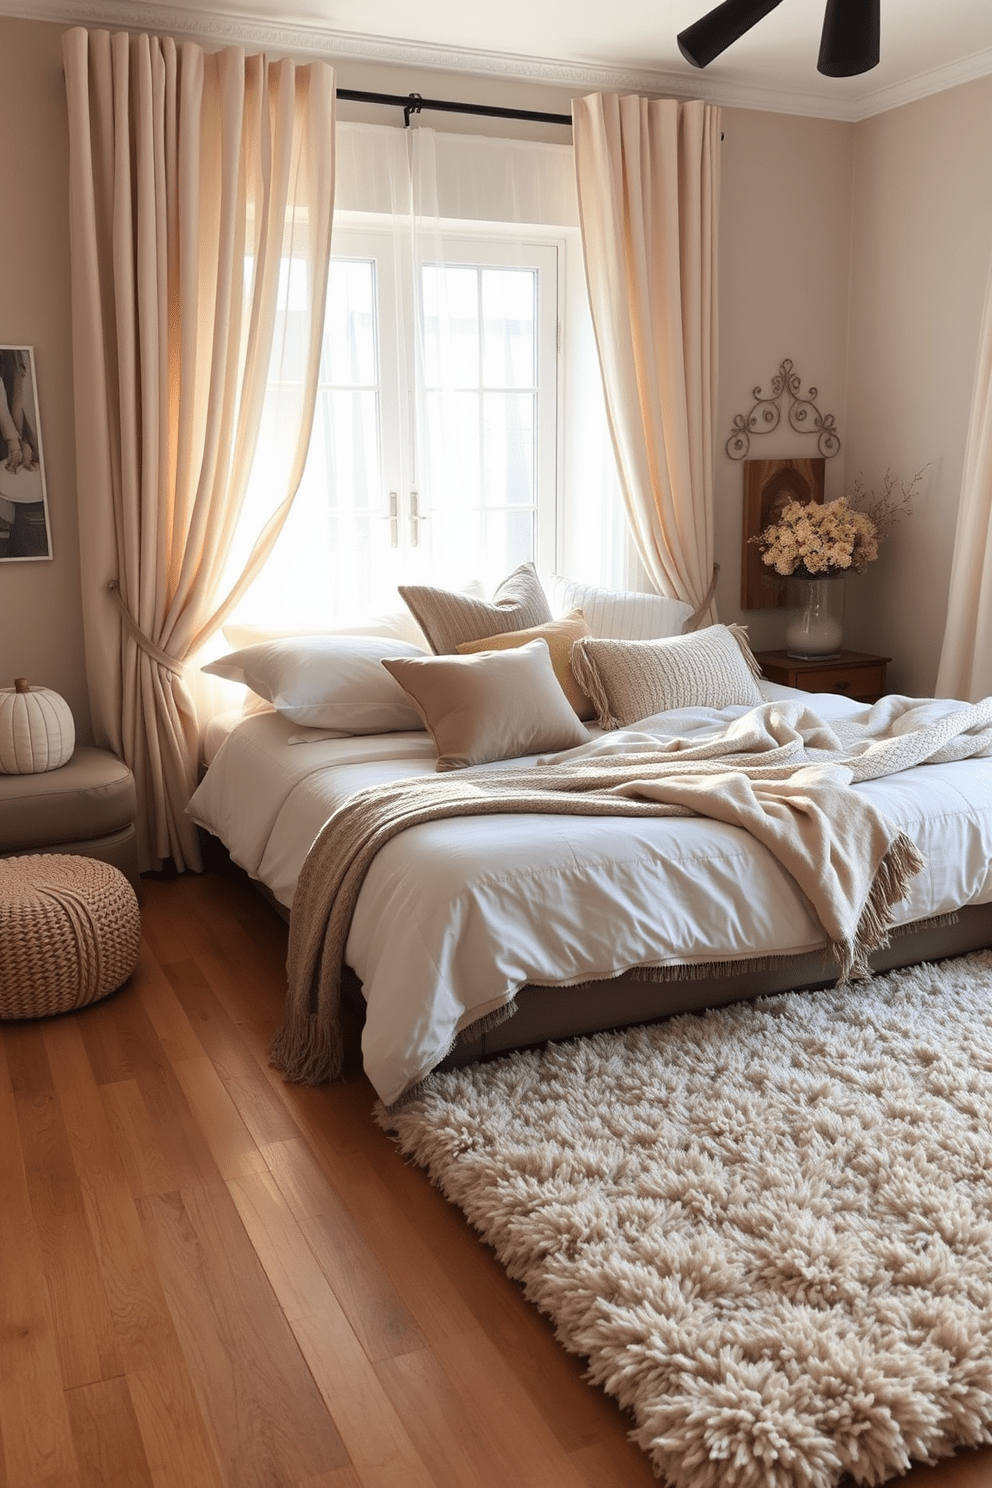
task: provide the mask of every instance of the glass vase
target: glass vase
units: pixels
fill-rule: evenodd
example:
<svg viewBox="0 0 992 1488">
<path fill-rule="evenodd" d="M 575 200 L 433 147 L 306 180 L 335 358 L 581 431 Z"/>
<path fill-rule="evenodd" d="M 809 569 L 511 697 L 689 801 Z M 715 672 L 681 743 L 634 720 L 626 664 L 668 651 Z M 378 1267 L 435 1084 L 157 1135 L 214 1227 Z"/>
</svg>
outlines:
<svg viewBox="0 0 992 1488">
<path fill-rule="evenodd" d="M 785 632 L 787 655 L 803 660 L 829 660 L 839 656 L 843 641 L 844 595 L 844 573 L 837 572 L 832 574 L 808 577 L 792 576 L 787 579 L 787 614 Z"/>
</svg>

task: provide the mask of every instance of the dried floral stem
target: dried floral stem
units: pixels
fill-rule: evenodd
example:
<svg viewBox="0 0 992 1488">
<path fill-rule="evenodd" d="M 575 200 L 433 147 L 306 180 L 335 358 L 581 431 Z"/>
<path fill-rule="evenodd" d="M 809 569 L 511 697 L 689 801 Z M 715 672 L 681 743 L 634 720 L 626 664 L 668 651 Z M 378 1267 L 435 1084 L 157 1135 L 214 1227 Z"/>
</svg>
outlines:
<svg viewBox="0 0 992 1488">
<path fill-rule="evenodd" d="M 867 487 L 861 475 L 856 476 L 852 484 L 851 504 L 870 518 L 875 527 L 879 543 L 883 540 L 892 526 L 904 517 L 911 514 L 918 488 L 928 468 L 928 464 L 919 470 L 908 484 L 901 482 L 891 469 L 887 469 L 883 479 L 881 495 L 877 496 L 874 491 Z M 894 495 L 898 486 L 899 496 Z"/>
</svg>

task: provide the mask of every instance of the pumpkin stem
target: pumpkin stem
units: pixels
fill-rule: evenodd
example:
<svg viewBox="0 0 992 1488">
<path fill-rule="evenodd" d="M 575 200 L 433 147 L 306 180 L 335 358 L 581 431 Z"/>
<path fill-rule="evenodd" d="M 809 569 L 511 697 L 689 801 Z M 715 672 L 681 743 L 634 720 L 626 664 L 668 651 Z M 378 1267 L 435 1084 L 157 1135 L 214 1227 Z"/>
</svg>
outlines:
<svg viewBox="0 0 992 1488">
<path fill-rule="evenodd" d="M 29 683 L 27 677 L 20 677 L 15 679 L 15 691 L 18 693 L 28 693 L 30 689 Z"/>
</svg>

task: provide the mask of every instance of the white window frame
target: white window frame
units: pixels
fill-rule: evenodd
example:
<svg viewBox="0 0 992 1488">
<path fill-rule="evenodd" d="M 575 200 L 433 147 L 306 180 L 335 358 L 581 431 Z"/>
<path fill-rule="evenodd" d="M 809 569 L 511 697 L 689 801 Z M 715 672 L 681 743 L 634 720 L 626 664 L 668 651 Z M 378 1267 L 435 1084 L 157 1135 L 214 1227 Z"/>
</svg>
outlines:
<svg viewBox="0 0 992 1488">
<path fill-rule="evenodd" d="M 374 261 L 378 336 L 380 447 L 382 494 L 380 517 L 394 525 L 397 540 L 389 579 L 402 582 L 408 574 L 417 526 L 413 519 L 414 500 L 423 519 L 443 520 L 423 489 L 422 459 L 417 424 L 414 317 L 420 309 L 409 302 L 413 292 L 413 268 L 403 230 L 357 213 L 337 214 L 332 258 Z M 453 265 L 535 268 L 539 275 L 537 344 L 537 408 L 535 482 L 535 564 L 550 572 L 556 563 L 561 502 L 560 477 L 562 459 L 560 329 L 564 303 L 564 241 L 561 237 L 527 234 L 503 224 L 445 224 L 439 243 L 442 262 Z M 457 581 L 459 574 L 434 574 L 433 582 Z M 394 332 L 397 317 L 404 317 L 405 331 Z M 408 295 L 401 305 L 396 286 Z M 320 392 L 330 386 L 322 380 Z"/>
<path fill-rule="evenodd" d="M 314 469 L 307 469 L 299 496 L 300 518 L 294 510 L 268 567 L 233 617 L 247 624 L 261 620 L 285 599 L 286 624 L 315 629 L 398 608 L 397 584 L 423 581 L 451 588 L 479 578 L 488 592 L 506 575 L 499 555 L 490 554 L 488 569 L 480 572 L 471 554 L 459 570 L 430 570 L 426 556 L 412 553 L 410 492 L 423 496 L 421 514 L 437 520 L 420 488 L 415 431 L 415 326 L 410 322 L 399 342 L 390 327 L 401 313 L 397 305 L 397 285 L 410 289 L 409 241 L 402 224 L 385 215 L 342 211 L 336 214 L 332 259 L 374 262 L 377 355 L 379 490 L 350 529 L 363 546 L 352 585 L 332 549 L 322 569 L 318 549 L 304 555 L 305 583 L 278 578 L 280 545 L 299 554 L 300 521 L 311 521 L 316 535 Z M 542 275 L 539 299 L 535 565 L 544 579 L 556 572 L 576 573 L 591 582 L 610 582 L 617 544 L 613 486 L 613 460 L 606 441 L 590 433 L 603 418 L 595 346 L 584 297 L 584 279 L 578 230 L 473 221 L 446 222 L 440 239 L 443 262 L 533 267 Z M 317 398 L 330 388 L 359 385 L 328 382 L 323 364 Z M 397 251 L 408 254 L 405 266 L 397 260 Z M 361 515 L 368 510 L 367 537 Z"/>
</svg>

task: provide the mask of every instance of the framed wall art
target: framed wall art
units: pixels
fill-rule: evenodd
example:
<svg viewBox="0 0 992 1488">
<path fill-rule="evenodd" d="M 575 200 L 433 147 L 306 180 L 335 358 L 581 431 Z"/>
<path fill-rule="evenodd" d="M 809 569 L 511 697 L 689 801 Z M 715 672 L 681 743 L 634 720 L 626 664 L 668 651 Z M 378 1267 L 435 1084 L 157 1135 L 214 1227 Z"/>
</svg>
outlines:
<svg viewBox="0 0 992 1488">
<path fill-rule="evenodd" d="M 785 506 L 793 499 L 805 504 L 824 502 L 825 460 L 821 457 L 805 459 L 744 460 L 744 487 L 741 606 L 743 610 L 785 606 L 785 582 L 762 563 L 758 546 L 749 540 L 774 523 Z"/>
<path fill-rule="evenodd" d="M 36 386 L 33 347 L 0 346 L 0 561 L 25 561 L 52 558 L 52 546 Z"/>
</svg>

